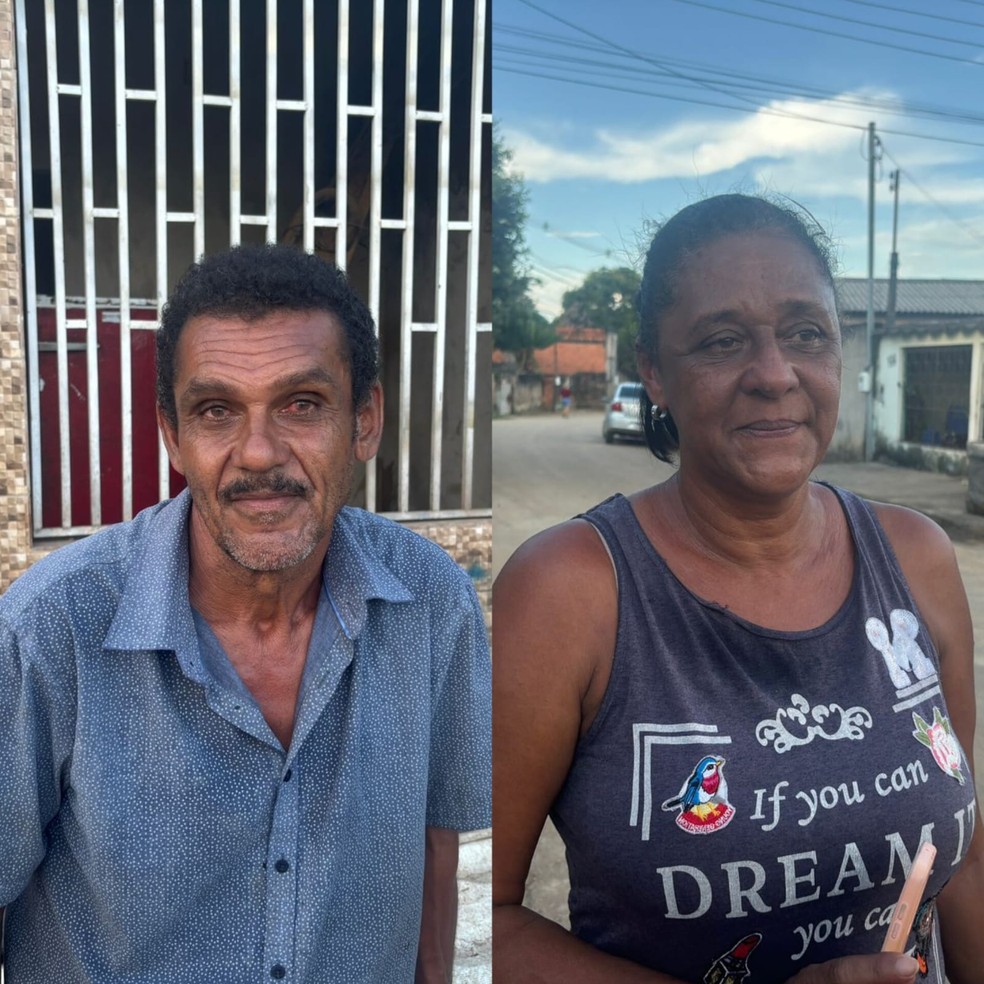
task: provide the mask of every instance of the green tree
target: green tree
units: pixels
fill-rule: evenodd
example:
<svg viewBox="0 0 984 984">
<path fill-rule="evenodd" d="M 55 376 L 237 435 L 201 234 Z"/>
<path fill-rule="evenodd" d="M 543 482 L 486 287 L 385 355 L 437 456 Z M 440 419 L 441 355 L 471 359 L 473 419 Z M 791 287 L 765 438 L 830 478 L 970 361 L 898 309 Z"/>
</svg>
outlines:
<svg viewBox="0 0 984 984">
<path fill-rule="evenodd" d="M 528 291 L 536 282 L 529 270 L 528 250 L 525 240 L 525 228 L 528 217 L 528 190 L 522 177 L 510 170 L 512 154 L 494 130 L 492 145 L 492 308 L 494 345 L 498 349 L 515 353 L 524 367 L 529 364 L 533 349 L 550 344 L 555 336 L 547 320 L 537 311 Z"/>
<path fill-rule="evenodd" d="M 627 267 L 598 269 L 587 274 L 581 286 L 564 293 L 562 301 L 564 312 L 558 322 L 565 324 L 599 327 L 618 335 L 617 370 L 623 378 L 637 379 L 635 345 L 638 328 L 636 300 L 641 280 L 639 274 Z"/>
</svg>

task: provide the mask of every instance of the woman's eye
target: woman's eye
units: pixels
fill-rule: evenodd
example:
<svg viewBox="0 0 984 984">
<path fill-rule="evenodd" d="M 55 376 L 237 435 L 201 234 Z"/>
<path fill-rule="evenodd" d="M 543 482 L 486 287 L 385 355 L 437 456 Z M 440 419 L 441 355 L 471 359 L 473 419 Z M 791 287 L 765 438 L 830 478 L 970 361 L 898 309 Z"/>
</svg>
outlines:
<svg viewBox="0 0 984 984">
<path fill-rule="evenodd" d="M 810 325 L 797 327 L 793 333 L 794 340 L 801 343 L 815 343 L 823 338 L 823 334 L 817 327 Z"/>
</svg>

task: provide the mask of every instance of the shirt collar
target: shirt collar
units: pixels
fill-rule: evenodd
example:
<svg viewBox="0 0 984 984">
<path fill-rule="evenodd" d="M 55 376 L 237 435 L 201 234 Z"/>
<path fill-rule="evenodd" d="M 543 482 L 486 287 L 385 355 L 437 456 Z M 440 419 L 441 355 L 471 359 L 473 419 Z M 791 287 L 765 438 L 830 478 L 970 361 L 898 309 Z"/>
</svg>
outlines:
<svg viewBox="0 0 984 984">
<path fill-rule="evenodd" d="M 196 646 L 196 636 L 188 593 L 188 528 L 191 505 L 191 495 L 186 488 L 175 499 L 153 508 L 133 521 L 143 527 L 134 531 L 135 543 L 117 611 L 104 642 L 104 648 L 124 650 L 168 649 L 179 653 Z M 344 507 L 336 518 L 321 577 L 325 592 L 348 639 L 356 639 L 365 625 L 368 601 L 375 599 L 397 602 L 411 602 L 414 596 L 377 554 L 367 538 L 366 515 L 359 510 Z"/>
</svg>

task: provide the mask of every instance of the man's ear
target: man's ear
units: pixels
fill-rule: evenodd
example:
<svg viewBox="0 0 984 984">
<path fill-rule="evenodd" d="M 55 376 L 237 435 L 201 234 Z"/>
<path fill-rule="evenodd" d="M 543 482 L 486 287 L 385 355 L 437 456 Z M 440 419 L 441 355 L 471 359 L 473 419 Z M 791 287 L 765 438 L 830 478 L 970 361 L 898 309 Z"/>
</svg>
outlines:
<svg viewBox="0 0 984 984">
<path fill-rule="evenodd" d="M 157 423 L 165 445 L 171 465 L 178 474 L 184 475 L 184 471 L 182 466 L 176 426 L 169 421 L 159 404 L 155 406 Z"/>
<path fill-rule="evenodd" d="M 368 461 L 376 455 L 381 440 L 384 415 L 384 400 L 382 388 L 379 382 L 375 382 L 355 413 L 355 434 L 353 446 L 356 459 L 363 462 Z"/>
<path fill-rule="evenodd" d="M 652 403 L 666 409 L 667 407 L 661 374 L 653 359 L 641 349 L 637 349 L 636 355 L 637 361 L 637 367 L 641 380 Z"/>
</svg>

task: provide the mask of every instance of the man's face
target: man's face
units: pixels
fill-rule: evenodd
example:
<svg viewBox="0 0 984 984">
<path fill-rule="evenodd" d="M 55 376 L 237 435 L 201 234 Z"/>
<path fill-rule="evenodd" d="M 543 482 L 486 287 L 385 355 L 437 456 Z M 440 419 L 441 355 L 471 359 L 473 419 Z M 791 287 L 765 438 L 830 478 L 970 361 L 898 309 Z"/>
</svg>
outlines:
<svg viewBox="0 0 984 984">
<path fill-rule="evenodd" d="M 193 499 L 192 541 L 250 572 L 284 572 L 303 564 L 317 549 L 322 557 L 337 513 L 349 495 L 354 462 L 369 460 L 378 448 L 382 419 L 382 397 L 377 384 L 359 410 L 353 410 L 351 376 L 343 330 L 332 315 L 323 311 L 281 311 L 248 322 L 237 316 L 205 315 L 188 320 L 177 345 L 175 373 L 176 428 L 157 414 L 173 468 L 185 477 Z"/>
</svg>

